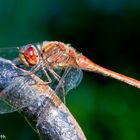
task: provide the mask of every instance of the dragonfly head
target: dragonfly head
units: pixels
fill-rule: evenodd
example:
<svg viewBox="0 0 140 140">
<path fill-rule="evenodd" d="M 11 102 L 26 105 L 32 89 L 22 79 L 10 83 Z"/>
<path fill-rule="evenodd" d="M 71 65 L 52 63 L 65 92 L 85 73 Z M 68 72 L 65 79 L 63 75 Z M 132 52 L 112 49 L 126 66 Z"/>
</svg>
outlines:
<svg viewBox="0 0 140 140">
<path fill-rule="evenodd" d="M 34 45 L 30 44 L 26 45 L 23 49 L 20 50 L 20 56 L 19 56 L 21 61 L 27 66 L 31 67 L 37 64 L 38 64 L 39 60 L 39 57 L 38 52 Z"/>
</svg>

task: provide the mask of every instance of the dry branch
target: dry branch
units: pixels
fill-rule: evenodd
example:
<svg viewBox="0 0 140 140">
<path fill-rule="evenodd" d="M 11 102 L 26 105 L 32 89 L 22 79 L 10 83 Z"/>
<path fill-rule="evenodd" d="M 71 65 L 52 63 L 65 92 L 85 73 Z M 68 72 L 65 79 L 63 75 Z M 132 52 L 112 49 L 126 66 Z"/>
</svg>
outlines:
<svg viewBox="0 0 140 140">
<path fill-rule="evenodd" d="M 32 84 L 35 82 L 43 83 L 43 81 L 34 75 L 28 75 L 26 71 L 19 68 L 14 65 L 11 61 L 0 58 L 0 87 L 2 91 L 1 93 L 2 99 L 12 107 L 11 112 L 15 109 L 17 109 L 27 120 L 32 126 L 37 133 L 38 133 L 40 138 L 44 140 L 86 140 L 84 134 L 76 121 L 67 108 L 55 94 L 54 96 L 54 91 L 48 86 L 44 84 Z M 2 111 L 6 112 L 7 110 L 3 108 L 1 108 L 1 113 Z M 25 76 L 20 76 L 18 75 L 22 75 L 25 74 Z M 28 106 L 29 102 L 31 104 Z"/>
</svg>

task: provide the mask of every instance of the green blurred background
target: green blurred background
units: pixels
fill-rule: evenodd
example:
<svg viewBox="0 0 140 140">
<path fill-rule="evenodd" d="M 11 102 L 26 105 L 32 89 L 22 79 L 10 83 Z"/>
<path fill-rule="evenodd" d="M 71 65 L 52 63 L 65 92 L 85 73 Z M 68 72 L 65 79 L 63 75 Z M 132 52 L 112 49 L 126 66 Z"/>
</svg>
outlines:
<svg viewBox="0 0 140 140">
<path fill-rule="evenodd" d="M 103 66 L 121 73 L 140 79 L 140 75 L 139 71 L 140 67 L 139 63 L 140 45 L 140 0 L 69 0 L 49 0 L 0 0 L 0 47 L 10 47 L 22 45 L 34 42 L 39 42 L 45 40 L 57 40 L 72 44 L 75 49 L 82 53 L 95 62 Z M 82 128 L 88 140 L 140 140 L 140 91 L 130 86 L 109 78 L 104 77 L 100 75 L 89 72 L 84 72 L 84 77 L 82 83 L 75 89 L 70 92 L 67 97 L 67 105 L 70 110 Z M 39 138 L 36 134 L 25 121 L 24 118 L 17 113 L 11 113 L 13 114 L 0 115 L 0 135 L 5 135 L 8 140 L 36 140 Z"/>
</svg>

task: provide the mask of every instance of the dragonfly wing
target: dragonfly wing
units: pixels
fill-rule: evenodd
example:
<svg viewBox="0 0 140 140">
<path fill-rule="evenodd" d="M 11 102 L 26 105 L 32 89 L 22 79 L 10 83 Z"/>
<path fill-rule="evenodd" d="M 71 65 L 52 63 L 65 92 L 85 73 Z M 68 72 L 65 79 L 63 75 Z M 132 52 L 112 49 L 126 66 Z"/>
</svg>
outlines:
<svg viewBox="0 0 140 140">
<path fill-rule="evenodd" d="M 12 60 L 18 57 L 19 53 L 19 50 L 15 48 L 16 49 L 10 48 L 0 48 L 0 57 L 5 58 L 11 60 Z"/>
<path fill-rule="evenodd" d="M 66 93 L 67 93 L 72 89 L 77 87 L 80 83 L 83 77 L 83 73 L 81 69 L 71 68 L 65 76 L 65 73 L 63 77 L 62 77 L 64 80 L 64 85 Z"/>
<path fill-rule="evenodd" d="M 55 91 L 62 101 L 65 101 L 65 97 L 68 92 L 72 89 L 77 87 L 80 83 L 82 79 L 83 75 L 83 73 L 81 69 L 73 68 L 68 68 L 66 69 L 65 69 L 61 79 L 59 83 L 57 85 L 55 89 Z"/>
<path fill-rule="evenodd" d="M 15 108 L 11 106 L 2 99 L 0 99 L 0 114 L 11 113 L 15 111 L 17 110 Z"/>
</svg>

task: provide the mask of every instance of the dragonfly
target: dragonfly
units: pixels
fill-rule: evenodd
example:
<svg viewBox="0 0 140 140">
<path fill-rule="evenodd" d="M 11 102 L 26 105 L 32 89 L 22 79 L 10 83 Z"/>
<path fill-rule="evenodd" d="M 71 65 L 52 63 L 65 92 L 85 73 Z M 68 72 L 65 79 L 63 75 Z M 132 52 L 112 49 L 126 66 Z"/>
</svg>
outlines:
<svg viewBox="0 0 140 140">
<path fill-rule="evenodd" d="M 33 73 L 41 69 L 43 70 L 45 74 L 48 79 L 48 83 L 51 83 L 51 79 L 48 74 L 45 68 L 59 81 L 61 78 L 55 71 L 54 69 L 60 69 L 73 68 L 85 70 L 98 73 L 103 75 L 109 77 L 113 78 L 128 84 L 138 88 L 140 88 L 140 81 L 134 79 L 124 75 L 105 68 L 101 66 L 100 66 L 93 62 L 85 56 L 83 54 L 76 52 L 76 51 L 70 44 L 66 44 L 62 42 L 56 41 L 45 41 L 41 44 L 39 44 L 33 45 L 35 44 L 30 44 L 26 45 L 20 49 L 19 50 L 20 54 L 19 57 L 23 64 L 24 64 L 29 67 L 31 67 L 31 72 L 33 72 Z"/>
<path fill-rule="evenodd" d="M 82 70 L 84 70 L 101 74 L 105 76 L 113 78 L 133 86 L 140 89 L 140 81 L 137 80 L 124 75 L 105 68 L 93 62 L 81 53 L 77 52 L 70 44 L 66 44 L 62 42 L 58 41 L 44 41 L 41 43 L 28 44 L 20 47 L 16 47 L 19 53 L 19 57 L 18 57 L 12 61 L 19 67 L 22 62 L 23 66 L 22 64 L 23 69 L 27 69 L 29 71 L 29 75 L 37 73 L 37 75 L 42 78 L 41 79 L 45 80 L 45 83 L 54 89 L 55 93 L 59 94 L 60 93 L 59 97 L 63 98 L 68 92 L 70 90 L 78 86 L 81 81 L 82 77 Z M 21 76 L 27 76 L 25 75 L 18 75 Z M 36 83 L 34 84 L 38 84 L 40 83 Z"/>
</svg>

